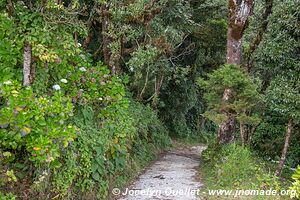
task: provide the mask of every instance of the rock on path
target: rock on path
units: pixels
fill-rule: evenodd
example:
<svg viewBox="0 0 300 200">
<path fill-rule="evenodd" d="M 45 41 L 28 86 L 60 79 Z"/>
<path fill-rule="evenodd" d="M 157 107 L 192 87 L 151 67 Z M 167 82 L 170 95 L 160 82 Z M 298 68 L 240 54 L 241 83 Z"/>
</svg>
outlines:
<svg viewBox="0 0 300 200">
<path fill-rule="evenodd" d="M 200 192 L 198 191 L 202 185 L 199 181 L 198 171 L 200 160 L 200 156 L 201 152 L 205 149 L 205 146 L 194 146 L 187 149 L 179 148 L 170 151 L 165 154 L 161 159 L 157 161 L 151 166 L 141 175 L 138 178 L 133 184 L 133 185 L 123 191 L 123 196 L 118 200 L 196 200 L 200 198 L 195 194 Z"/>
</svg>

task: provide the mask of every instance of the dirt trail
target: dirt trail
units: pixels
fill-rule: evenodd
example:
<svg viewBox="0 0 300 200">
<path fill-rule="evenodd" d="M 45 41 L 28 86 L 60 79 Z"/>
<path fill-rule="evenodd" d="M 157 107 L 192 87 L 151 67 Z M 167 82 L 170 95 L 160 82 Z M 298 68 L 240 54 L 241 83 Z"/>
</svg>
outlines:
<svg viewBox="0 0 300 200">
<path fill-rule="evenodd" d="M 199 145 L 186 148 L 182 148 L 184 147 L 174 149 L 168 152 L 157 161 L 151 166 L 141 175 L 138 178 L 130 187 L 123 192 L 123 196 L 118 200 L 195 200 L 199 199 L 196 194 L 200 191 L 199 189 L 202 185 L 199 179 L 198 172 L 200 161 L 200 153 L 207 147 Z"/>
</svg>

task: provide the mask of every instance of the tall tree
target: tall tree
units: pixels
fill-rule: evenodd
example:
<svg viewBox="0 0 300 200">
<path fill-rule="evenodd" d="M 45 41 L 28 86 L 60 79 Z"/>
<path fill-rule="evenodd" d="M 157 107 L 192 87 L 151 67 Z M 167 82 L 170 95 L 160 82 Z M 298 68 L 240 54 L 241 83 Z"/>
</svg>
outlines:
<svg viewBox="0 0 300 200">
<path fill-rule="evenodd" d="M 242 55 L 242 41 L 243 33 L 247 25 L 248 19 L 252 12 L 254 4 L 254 0 L 229 0 L 228 5 L 228 21 L 227 40 L 226 55 L 226 59 L 228 64 L 237 65 L 241 65 Z M 220 144 L 227 143 L 231 142 L 234 138 L 233 134 L 235 126 L 235 122 L 234 115 L 230 112 L 224 110 L 224 116 L 226 116 L 225 120 L 219 124 L 218 135 L 218 143 Z M 234 91 L 230 88 L 225 88 L 223 95 L 222 102 L 225 105 L 229 103 L 233 95 Z"/>
</svg>

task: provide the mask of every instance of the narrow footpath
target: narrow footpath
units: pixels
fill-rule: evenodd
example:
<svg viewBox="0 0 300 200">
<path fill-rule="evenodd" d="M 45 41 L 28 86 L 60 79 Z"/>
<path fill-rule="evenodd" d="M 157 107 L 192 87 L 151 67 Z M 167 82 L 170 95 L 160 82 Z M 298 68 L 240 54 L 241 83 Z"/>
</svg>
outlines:
<svg viewBox="0 0 300 200">
<path fill-rule="evenodd" d="M 207 147 L 199 145 L 186 148 L 180 147 L 173 149 L 168 152 L 152 165 L 147 168 L 144 173 L 140 175 L 136 181 L 128 188 L 123 191 L 123 195 L 118 200 L 198 200 L 199 198 L 197 194 L 200 193 L 200 189 L 202 185 L 199 179 L 199 170 L 200 158 L 201 152 Z"/>
</svg>

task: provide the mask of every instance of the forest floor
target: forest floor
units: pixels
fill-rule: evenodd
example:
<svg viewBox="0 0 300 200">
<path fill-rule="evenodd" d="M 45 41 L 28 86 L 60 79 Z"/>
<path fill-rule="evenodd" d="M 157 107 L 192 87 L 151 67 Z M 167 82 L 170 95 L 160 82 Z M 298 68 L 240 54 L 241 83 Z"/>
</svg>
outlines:
<svg viewBox="0 0 300 200">
<path fill-rule="evenodd" d="M 165 153 L 155 162 L 144 170 L 144 171 L 129 187 L 124 189 L 119 200 L 195 200 L 199 199 L 198 195 L 202 184 L 200 181 L 199 170 L 200 158 L 201 152 L 207 147 L 203 145 L 181 145 L 175 144 L 175 147 Z M 120 189 L 116 189 L 114 192 L 118 193 Z"/>
</svg>

